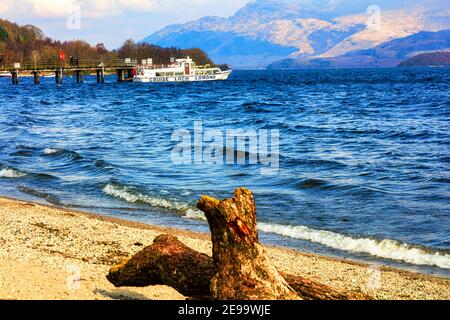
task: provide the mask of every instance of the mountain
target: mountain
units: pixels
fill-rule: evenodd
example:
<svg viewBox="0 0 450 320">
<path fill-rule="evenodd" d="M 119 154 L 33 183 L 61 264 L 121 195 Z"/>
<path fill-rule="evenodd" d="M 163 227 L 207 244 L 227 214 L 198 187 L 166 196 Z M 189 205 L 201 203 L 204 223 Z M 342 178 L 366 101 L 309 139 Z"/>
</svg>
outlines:
<svg viewBox="0 0 450 320">
<path fill-rule="evenodd" d="M 274 62 L 267 67 L 270 69 L 284 69 L 307 68 L 357 68 L 395 67 L 401 62 L 422 53 L 450 50 L 450 29 L 437 32 L 422 32 L 409 36 L 389 41 L 369 49 L 351 51 L 343 55 L 334 57 L 327 57 L 296 59 L 290 58 Z"/>
<path fill-rule="evenodd" d="M 144 39 L 143 41 L 163 46 L 202 47 L 212 59 L 219 63 L 229 63 L 238 68 L 253 68 L 264 67 L 275 61 L 289 58 L 293 60 L 327 58 L 342 56 L 350 52 L 372 48 L 389 41 L 418 33 L 422 31 L 437 31 L 450 29 L 450 7 L 446 0 L 378 0 L 375 7 L 372 0 L 256 0 L 250 2 L 230 17 L 206 17 L 183 24 L 170 25 Z"/>
<path fill-rule="evenodd" d="M 430 53 L 426 53 L 415 56 L 404 61 L 397 66 L 401 67 L 413 67 L 436 66 L 450 66 L 450 52 L 434 52 Z"/>
</svg>

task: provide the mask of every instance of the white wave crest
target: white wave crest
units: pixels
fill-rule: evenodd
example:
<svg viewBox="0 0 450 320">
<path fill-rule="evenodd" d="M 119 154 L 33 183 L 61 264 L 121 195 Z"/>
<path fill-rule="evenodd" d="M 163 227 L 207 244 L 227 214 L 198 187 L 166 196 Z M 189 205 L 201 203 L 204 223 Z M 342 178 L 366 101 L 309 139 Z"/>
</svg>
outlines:
<svg viewBox="0 0 450 320">
<path fill-rule="evenodd" d="M 264 232 L 277 234 L 297 239 L 305 240 L 325 245 L 332 248 L 353 252 L 364 253 L 374 256 L 389 259 L 402 261 L 418 265 L 429 265 L 449 269 L 450 267 L 450 255 L 436 252 L 432 253 L 411 245 L 388 239 L 380 240 L 365 238 L 356 238 L 329 231 L 313 229 L 305 226 L 292 226 L 264 223 L 258 223 L 258 229 Z"/>
<path fill-rule="evenodd" d="M 389 239 L 379 240 L 367 238 L 360 238 L 352 237 L 329 231 L 310 228 L 306 226 L 293 226 L 267 223 L 259 222 L 258 229 L 263 232 L 277 234 L 287 237 L 309 241 L 321 244 L 333 248 L 351 252 L 363 253 L 382 258 L 402 261 L 418 265 L 429 265 L 449 269 L 450 267 L 450 255 L 438 252 L 428 252 L 421 248 Z M 102 191 L 107 194 L 131 203 L 142 202 L 154 207 L 158 207 L 177 211 L 183 213 L 184 218 L 206 221 L 206 218 L 203 212 L 185 203 L 166 199 L 135 192 L 132 188 L 113 184 L 107 184 Z"/>
<path fill-rule="evenodd" d="M 132 203 L 140 202 L 148 204 L 153 207 L 165 208 L 166 209 L 173 210 L 184 213 L 185 217 L 193 218 L 199 214 L 203 214 L 199 210 L 192 208 L 189 204 L 172 200 L 168 200 L 160 197 L 147 195 L 145 194 L 134 192 L 131 188 L 124 186 L 120 186 L 113 184 L 108 184 L 103 188 L 103 192 L 107 194 L 126 201 Z"/>
<path fill-rule="evenodd" d="M 207 220 L 203 212 L 197 209 L 188 209 L 185 214 L 184 217 L 190 219 L 198 220 L 207 221 Z"/>
<path fill-rule="evenodd" d="M 0 170 L 0 177 L 7 178 L 19 178 L 23 177 L 27 175 L 27 173 L 15 169 L 9 168 L 4 168 Z"/>
<path fill-rule="evenodd" d="M 60 152 L 60 149 L 52 148 L 45 148 L 43 152 L 45 155 L 49 155 L 54 154 Z"/>
</svg>

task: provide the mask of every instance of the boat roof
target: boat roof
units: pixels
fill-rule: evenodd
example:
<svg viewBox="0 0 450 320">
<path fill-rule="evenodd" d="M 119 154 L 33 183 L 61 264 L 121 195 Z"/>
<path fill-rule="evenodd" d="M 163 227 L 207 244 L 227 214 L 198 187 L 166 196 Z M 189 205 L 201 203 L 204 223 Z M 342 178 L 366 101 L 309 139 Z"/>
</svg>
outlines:
<svg viewBox="0 0 450 320">
<path fill-rule="evenodd" d="M 181 59 L 176 59 L 175 61 L 179 63 L 188 62 L 193 62 L 193 61 L 188 55 L 187 58 Z"/>
</svg>

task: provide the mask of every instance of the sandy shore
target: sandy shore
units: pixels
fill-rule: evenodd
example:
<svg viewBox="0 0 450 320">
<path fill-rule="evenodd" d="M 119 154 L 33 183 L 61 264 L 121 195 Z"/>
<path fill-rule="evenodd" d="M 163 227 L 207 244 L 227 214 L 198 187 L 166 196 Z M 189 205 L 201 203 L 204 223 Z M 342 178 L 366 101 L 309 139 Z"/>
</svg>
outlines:
<svg viewBox="0 0 450 320">
<path fill-rule="evenodd" d="M 208 235 L 178 230 L 161 228 L 145 224 L 20 201 L 0 198 L 0 299 L 185 299 L 182 295 L 168 286 L 152 286 L 144 288 L 116 288 L 107 281 L 105 277 L 110 266 L 122 258 L 133 254 L 152 242 L 155 236 L 162 233 L 174 234 L 187 245 L 196 250 L 211 255 L 211 245 Z M 450 281 L 384 267 L 370 268 L 364 264 L 346 261 L 279 248 L 269 247 L 267 249 L 276 266 L 281 270 L 293 274 L 303 276 L 339 289 L 364 291 L 377 299 L 450 299 Z"/>
</svg>

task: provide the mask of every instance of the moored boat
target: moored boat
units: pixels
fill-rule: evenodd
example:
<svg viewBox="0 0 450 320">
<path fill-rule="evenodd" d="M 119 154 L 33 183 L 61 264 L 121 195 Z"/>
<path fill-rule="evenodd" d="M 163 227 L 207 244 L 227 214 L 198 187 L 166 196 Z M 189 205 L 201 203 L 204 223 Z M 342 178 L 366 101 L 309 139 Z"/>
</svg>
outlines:
<svg viewBox="0 0 450 320">
<path fill-rule="evenodd" d="M 12 76 L 11 72 L 0 72 L 0 78 L 11 78 Z"/>
<path fill-rule="evenodd" d="M 186 59 L 175 59 L 171 65 L 158 67 L 147 61 L 141 65 L 137 66 L 133 81 L 138 82 L 186 82 L 203 81 L 226 80 L 232 72 L 229 66 L 227 65 L 216 66 L 212 67 L 208 65 L 204 66 L 197 66 L 195 62 L 191 58 L 187 57 Z"/>
</svg>

